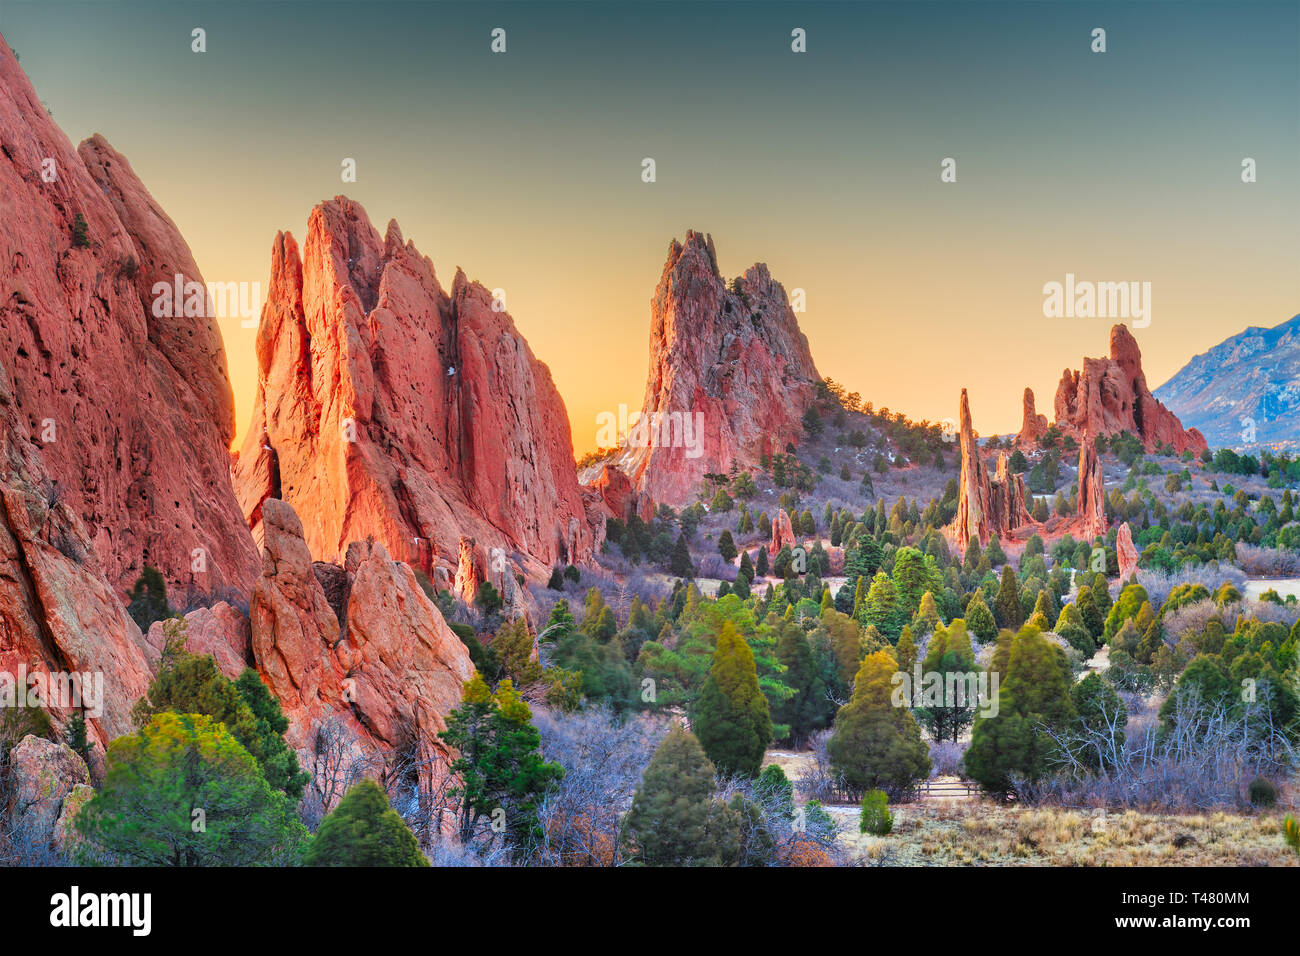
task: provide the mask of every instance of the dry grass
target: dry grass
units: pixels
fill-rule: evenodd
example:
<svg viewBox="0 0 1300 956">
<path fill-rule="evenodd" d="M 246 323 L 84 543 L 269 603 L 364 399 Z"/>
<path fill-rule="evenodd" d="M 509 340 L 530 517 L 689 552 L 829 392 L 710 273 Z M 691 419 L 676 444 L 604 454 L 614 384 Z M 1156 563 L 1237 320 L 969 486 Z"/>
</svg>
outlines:
<svg viewBox="0 0 1300 956">
<path fill-rule="evenodd" d="M 1054 808 L 1002 806 L 988 802 L 935 801 L 894 807 L 894 832 L 882 838 L 859 835 L 851 825 L 843 837 L 852 852 L 864 860 L 884 860 L 893 865 L 928 866 L 977 865 L 1062 866 L 1297 866 L 1300 859 L 1282 840 L 1282 813 L 1149 814 L 1130 811 L 1105 813 Z"/>
</svg>

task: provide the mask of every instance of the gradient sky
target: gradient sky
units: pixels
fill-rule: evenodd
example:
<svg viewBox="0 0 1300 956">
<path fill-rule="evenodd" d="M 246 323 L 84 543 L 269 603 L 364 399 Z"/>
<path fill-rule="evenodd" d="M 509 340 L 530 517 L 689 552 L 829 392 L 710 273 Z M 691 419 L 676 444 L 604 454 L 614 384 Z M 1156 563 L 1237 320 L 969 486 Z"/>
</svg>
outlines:
<svg viewBox="0 0 1300 956">
<path fill-rule="evenodd" d="M 207 280 L 267 282 L 272 238 L 282 228 L 302 239 L 311 206 L 342 192 L 362 202 L 379 231 L 394 217 L 449 286 L 457 265 L 490 288 L 504 287 L 515 323 L 551 370 L 569 409 L 578 454 L 595 446 L 597 412 L 642 404 L 651 298 L 671 239 L 691 228 L 712 233 L 727 278 L 762 260 L 788 289 L 805 288 L 809 310 L 799 317 L 819 369 L 879 405 L 934 421 L 955 415 L 960 387 L 969 387 L 976 428 L 985 434 L 1018 429 L 1025 384 L 1048 412 L 1062 370 L 1107 350 L 1108 319 L 1044 319 L 1042 285 L 1072 272 L 1082 279 L 1152 282 L 1152 325 L 1135 331 L 1153 389 L 1192 357 L 1249 325 L 1273 326 L 1300 311 L 1300 3 L 608 3 L 80 3 L 0 1 L 0 29 L 73 143 L 99 131 L 123 154 L 184 234 Z M 256 392 L 255 332 L 222 322 L 242 432 Z M 958 183 L 939 183 L 942 158 L 957 158 Z M 807 29 L 808 53 L 790 53 L 790 30 Z M 491 54 L 489 32 L 507 29 L 507 54 Z M 1090 53 L 1090 31 L 1106 28 L 1108 53 Z M 340 182 L 342 158 L 358 160 L 358 183 Z M 190 29 L 206 28 L 208 52 L 190 52 Z M 641 183 L 641 159 L 656 158 L 658 182 Z M 1259 182 L 1242 184 L 1240 161 L 1255 158 Z"/>
</svg>

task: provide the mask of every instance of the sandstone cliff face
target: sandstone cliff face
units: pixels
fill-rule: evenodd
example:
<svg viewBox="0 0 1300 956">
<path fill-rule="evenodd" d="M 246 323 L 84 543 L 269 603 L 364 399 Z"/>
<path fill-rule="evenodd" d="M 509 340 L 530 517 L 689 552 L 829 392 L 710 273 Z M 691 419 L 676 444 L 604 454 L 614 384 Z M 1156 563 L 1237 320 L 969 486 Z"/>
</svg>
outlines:
<svg viewBox="0 0 1300 956">
<path fill-rule="evenodd" d="M 349 542 L 374 537 L 400 559 L 427 572 L 455 565 L 462 535 L 515 555 L 530 573 L 541 573 L 554 563 L 589 561 L 594 537 L 576 478 L 567 413 L 545 365 L 535 359 L 505 311 L 494 311 L 490 293 L 458 272 L 448 294 L 440 286 L 431 265 L 391 222 L 382 240 L 359 204 L 340 196 L 313 209 L 301 258 L 294 237 L 281 233 L 273 244 L 270 289 L 258 334 L 259 389 L 252 423 L 234 469 L 241 507 L 256 535 L 261 535 L 263 501 L 280 497 L 299 511 L 309 551 L 322 561 L 340 562 Z"/>
<path fill-rule="evenodd" d="M 1035 525 L 1027 509 L 1022 475 L 1011 475 L 1005 454 L 999 457 L 995 479 L 990 479 L 974 435 L 967 392 L 962 389 L 959 418 L 960 424 L 961 471 L 957 514 L 951 529 L 951 539 L 964 553 L 971 538 L 977 538 L 983 547 L 995 536 L 1002 537 Z"/>
<path fill-rule="evenodd" d="M 185 242 L 122 158 L 99 135 L 76 150 L 48 116 L 7 46 L 0 40 L 0 353 L 8 367 L 19 439 L 38 449 L 48 478 L 58 482 L 60 498 L 79 516 L 100 568 L 118 594 L 124 594 L 147 563 L 161 569 L 174 604 L 185 607 L 215 596 L 243 601 L 256 573 L 257 555 L 251 538 L 243 529 L 230 482 L 228 448 L 234 430 L 233 403 L 221 338 L 214 318 L 154 316 L 152 285 L 180 274 L 187 280 L 203 281 Z M 85 243 L 74 242 L 79 215 L 85 221 Z"/>
<path fill-rule="evenodd" d="M 1110 358 L 1085 358 L 1082 370 L 1065 369 L 1055 397 L 1056 426 L 1064 433 L 1072 435 L 1084 445 L 1098 435 L 1111 436 L 1124 430 L 1141 439 L 1148 452 L 1162 444 L 1170 444 L 1180 454 L 1187 449 L 1198 453 L 1208 447 L 1204 438 L 1196 428 L 1184 430 L 1178 418 L 1150 394 L 1142 368 L 1140 348 L 1126 325 L 1115 325 L 1110 332 Z"/>
<path fill-rule="evenodd" d="M 763 454 L 784 452 L 786 444 L 802 440 L 801 416 L 812 400 L 819 376 L 783 286 L 771 277 L 765 264 L 755 264 L 729 289 L 718 272 L 712 239 L 688 230 L 684 244 L 674 240 L 652 302 L 649 373 L 642 413 L 646 428 L 619 461 L 636 490 L 655 502 L 679 506 L 691 500 L 706 473 L 726 473 L 735 464 L 742 468 L 758 463 Z"/>
<path fill-rule="evenodd" d="M 0 671 L 17 677 L 20 673 L 48 675 L 102 674 L 102 714 L 92 699 L 46 695 L 43 706 L 60 729 L 74 713 L 85 708 L 88 736 L 99 744 L 94 753 L 101 759 L 106 742 L 131 729 L 129 708 L 146 690 L 151 674 L 144 638 L 119 601 L 102 570 L 81 518 L 45 471 L 40 452 L 27 439 L 25 421 L 19 409 L 5 367 L 0 364 Z M 97 695 L 93 678 L 88 693 Z"/>
<path fill-rule="evenodd" d="M 317 772 L 316 786 L 328 787 L 338 766 L 321 766 L 342 739 L 349 759 L 367 761 L 367 767 L 394 766 L 414 753 L 419 755 L 417 774 L 424 792 L 446 773 L 447 754 L 435 735 L 445 728 L 445 716 L 459 703 L 463 684 L 474 672 L 466 650 L 420 587 L 409 564 L 394 562 L 381 542 L 353 542 L 346 550 L 344 568 L 347 578 L 343 623 L 327 598 L 305 543 L 302 526 L 292 508 L 276 498 L 261 503 L 265 544 L 263 572 L 255 587 L 251 611 L 252 651 L 261 676 L 279 699 L 290 725 L 285 738 L 299 753 L 304 766 Z"/>
</svg>

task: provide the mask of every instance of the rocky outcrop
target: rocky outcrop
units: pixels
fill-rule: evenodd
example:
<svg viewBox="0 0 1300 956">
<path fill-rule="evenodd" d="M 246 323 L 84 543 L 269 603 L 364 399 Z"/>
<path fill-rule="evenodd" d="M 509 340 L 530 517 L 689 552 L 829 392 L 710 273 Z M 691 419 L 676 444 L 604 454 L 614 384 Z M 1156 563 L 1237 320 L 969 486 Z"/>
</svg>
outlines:
<svg viewBox="0 0 1300 956">
<path fill-rule="evenodd" d="M 213 656 L 221 672 L 230 679 L 235 680 L 249 664 L 251 657 L 251 626 L 249 620 L 241 611 L 225 602 L 219 602 L 210 607 L 196 609 L 184 615 L 183 634 L 187 651 L 193 654 Z M 151 626 L 146 636 L 151 663 L 155 668 L 167 643 L 169 630 L 175 627 L 173 622 L 158 621 Z"/>
<path fill-rule="evenodd" d="M 58 729 L 76 712 L 84 711 L 89 739 L 97 743 L 97 759 L 110 739 L 131 730 L 130 706 L 145 692 L 151 676 L 145 640 L 123 607 L 100 567 L 85 527 L 73 505 L 62 497 L 59 485 L 45 472 L 41 454 L 27 439 L 21 414 L 4 365 L 0 365 L 0 672 L 60 677 L 78 674 L 77 693 L 45 695 L 45 708 Z"/>
<path fill-rule="evenodd" d="M 1086 440 L 1081 443 L 1078 472 L 1077 514 L 1081 537 L 1090 543 L 1097 537 L 1105 534 L 1107 527 L 1104 470 L 1093 441 Z"/>
<path fill-rule="evenodd" d="M 1124 521 L 1117 530 L 1116 545 L 1120 581 L 1127 581 L 1137 573 L 1139 554 L 1135 546 L 1129 524 Z"/>
<path fill-rule="evenodd" d="M 315 572 L 299 520 L 290 506 L 274 498 L 261 503 L 265 546 L 263 573 L 255 588 L 252 605 L 252 646 L 257 668 L 282 705 L 290 724 L 286 737 L 308 767 L 319 767 L 325 735 L 346 739 L 354 752 L 376 755 L 389 767 L 418 753 L 418 777 L 425 788 L 446 772 L 446 752 L 435 735 L 445 728 L 445 715 L 459 703 L 462 685 L 474 672 L 463 643 L 453 634 L 407 564 L 393 561 L 383 544 L 375 541 L 353 542 L 347 547 L 343 566 L 348 578 L 343 629 Z"/>
<path fill-rule="evenodd" d="M 235 467 L 236 486 L 245 515 L 256 536 L 264 523 L 263 502 L 274 497 L 290 503 L 300 514 L 308 548 L 319 560 L 340 562 L 350 542 L 372 538 L 404 561 L 436 577 L 435 568 L 455 566 L 461 536 L 520 555 L 530 574 L 546 574 L 554 563 L 589 561 L 594 544 L 575 470 L 567 412 L 549 374 L 486 289 L 457 272 L 449 292 L 444 292 L 428 259 L 403 239 L 395 221 L 381 239 L 359 204 L 340 196 L 311 212 L 301 258 L 294 237 L 281 232 L 273 244 L 270 289 L 258 333 L 259 384 L 253 419 Z"/>
<path fill-rule="evenodd" d="M 91 778 L 85 761 L 67 745 L 29 734 L 11 749 L 9 756 L 8 780 L 12 795 L 9 806 L 4 808 L 14 828 L 34 844 L 51 844 L 59 835 L 57 825 L 69 796 L 79 786 L 88 787 Z"/>
<path fill-rule="evenodd" d="M 627 474 L 612 463 L 606 462 L 596 467 L 593 477 L 584 482 L 585 486 L 597 493 L 608 517 L 625 522 L 634 514 L 647 523 L 654 517 L 654 506 L 648 495 L 637 492 Z"/>
<path fill-rule="evenodd" d="M 212 597 L 243 601 L 256 574 L 257 554 L 230 486 L 228 448 L 234 431 L 233 402 L 221 337 L 190 250 L 172 222 L 147 192 L 125 159 L 98 135 L 74 148 L 50 118 L 8 47 L 0 40 L 0 263 L 0 353 L 9 369 L 18 438 L 38 450 L 50 482 L 57 482 L 59 499 L 78 515 L 99 568 L 120 596 L 149 564 L 162 570 L 173 604 L 185 608 Z M 155 282 L 174 288 L 176 275 L 199 284 L 197 315 L 153 294 Z"/>
<path fill-rule="evenodd" d="M 1022 427 L 1016 438 L 1016 443 L 1023 447 L 1035 447 L 1040 439 L 1048 430 L 1049 426 L 1046 416 L 1036 412 L 1035 395 L 1030 387 L 1024 389 Z"/>
<path fill-rule="evenodd" d="M 472 538 L 461 536 L 458 545 L 458 557 L 453 585 L 453 592 L 468 604 L 472 604 L 482 583 L 487 580 L 487 558 Z"/>
<path fill-rule="evenodd" d="M 959 416 L 960 430 L 961 469 L 957 515 L 950 531 L 951 539 L 964 553 L 972 538 L 978 538 L 982 548 L 995 536 L 1002 537 L 1036 525 L 1027 509 L 1023 476 L 1010 473 L 1006 455 L 1000 456 L 995 478 L 990 480 L 974 435 L 967 392 L 962 389 Z"/>
<path fill-rule="evenodd" d="M 772 533 L 768 548 L 769 555 L 776 555 L 785 547 L 793 548 L 797 546 L 797 541 L 788 512 L 783 508 L 778 508 L 775 517 L 772 521 Z"/>
<path fill-rule="evenodd" d="M 1155 398 L 1148 388 L 1142 367 L 1140 348 L 1126 325 L 1115 325 L 1110 332 L 1110 358 L 1085 358 L 1082 370 L 1065 369 L 1055 397 L 1055 425 L 1065 434 L 1073 435 L 1082 445 L 1099 435 L 1110 436 L 1127 431 L 1141 440 L 1148 451 L 1170 444 L 1178 454 L 1188 450 L 1199 453 L 1207 447 L 1204 437 L 1194 428 L 1185 430 L 1178 418 Z"/>
<path fill-rule="evenodd" d="M 813 399 L 820 378 L 785 291 L 760 262 L 727 286 L 720 274 L 712 238 L 688 230 L 684 243 L 673 241 L 652 302 L 649 375 L 640 421 L 629 427 L 628 448 L 617 464 L 628 474 L 635 489 L 657 503 L 679 506 L 692 499 L 706 473 L 720 473 L 757 464 L 762 455 L 784 452 L 787 444 L 802 440 L 801 416 Z"/>
</svg>

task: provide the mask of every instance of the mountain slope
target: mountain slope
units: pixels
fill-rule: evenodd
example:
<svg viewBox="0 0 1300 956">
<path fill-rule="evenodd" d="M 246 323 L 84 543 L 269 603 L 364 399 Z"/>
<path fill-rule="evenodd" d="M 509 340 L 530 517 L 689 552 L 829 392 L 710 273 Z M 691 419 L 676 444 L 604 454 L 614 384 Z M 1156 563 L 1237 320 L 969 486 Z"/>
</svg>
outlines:
<svg viewBox="0 0 1300 956">
<path fill-rule="evenodd" d="M 1194 358 L 1154 393 L 1186 423 L 1200 429 L 1212 446 L 1281 445 L 1300 445 L 1300 314 L 1270 329 L 1251 327 Z M 1253 421 L 1254 441 L 1249 437 L 1248 426 Z"/>
</svg>

